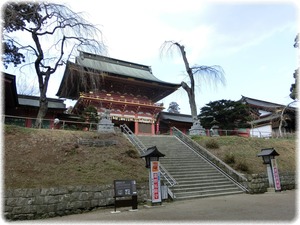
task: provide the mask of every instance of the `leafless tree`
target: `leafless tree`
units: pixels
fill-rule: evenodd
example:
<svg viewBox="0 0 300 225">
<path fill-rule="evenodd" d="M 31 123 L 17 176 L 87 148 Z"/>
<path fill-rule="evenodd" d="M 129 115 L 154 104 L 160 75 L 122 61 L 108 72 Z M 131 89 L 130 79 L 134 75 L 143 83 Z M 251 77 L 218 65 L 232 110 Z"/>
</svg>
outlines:
<svg viewBox="0 0 300 225">
<path fill-rule="evenodd" d="M 56 72 L 59 67 L 64 65 L 72 57 L 76 50 L 82 50 L 94 53 L 101 53 L 105 48 L 101 36 L 100 30 L 94 25 L 85 20 L 81 13 L 75 13 L 65 5 L 45 2 L 36 2 L 34 10 L 30 12 L 33 15 L 18 15 L 21 13 L 29 13 L 16 9 L 20 8 L 20 4 L 25 5 L 29 3 L 9 3 L 4 7 L 4 14 L 5 24 L 14 24 L 16 17 L 21 18 L 35 18 L 27 20 L 22 23 L 18 24 L 18 29 L 11 29 L 6 25 L 3 30 L 3 38 L 12 41 L 15 46 L 26 56 L 26 65 L 34 66 L 35 71 L 38 80 L 40 96 L 39 103 L 40 105 L 35 126 L 40 128 L 48 109 L 48 102 L 46 94 L 50 77 Z M 18 39 L 10 34 L 17 34 Z M 29 38 L 27 38 L 26 33 Z"/>
<path fill-rule="evenodd" d="M 298 102 L 298 100 L 295 100 L 291 102 L 284 107 L 280 110 L 279 109 L 280 116 L 279 129 L 278 127 L 279 131 L 279 137 L 283 137 L 282 131 L 282 127 L 283 125 L 286 121 L 286 116 L 284 114 L 285 112 L 290 106 L 291 105 Z"/>
<path fill-rule="evenodd" d="M 177 49 L 181 55 L 185 66 L 185 69 L 188 75 L 190 82 L 190 87 L 186 82 L 182 81 L 181 84 L 182 88 L 186 91 L 189 99 L 189 103 L 191 111 L 192 119 L 193 117 L 194 122 L 198 121 L 197 116 L 197 110 L 195 98 L 195 88 L 196 82 L 202 82 L 200 81 L 206 74 L 208 79 L 210 79 L 215 83 L 219 82 L 223 84 L 225 84 L 225 80 L 224 73 L 223 69 L 219 66 L 216 65 L 212 66 L 203 66 L 195 65 L 191 67 L 187 58 L 185 49 L 184 45 L 179 44 L 178 42 L 170 41 L 165 41 L 161 47 L 161 53 L 163 54 L 170 53 L 171 50 Z"/>
<path fill-rule="evenodd" d="M 27 74 L 19 74 L 18 77 L 16 84 L 17 88 L 18 94 L 34 96 L 37 96 L 39 93 L 38 87 L 36 86 L 37 84 L 37 80 L 34 78 L 27 76 L 25 75 Z"/>
</svg>

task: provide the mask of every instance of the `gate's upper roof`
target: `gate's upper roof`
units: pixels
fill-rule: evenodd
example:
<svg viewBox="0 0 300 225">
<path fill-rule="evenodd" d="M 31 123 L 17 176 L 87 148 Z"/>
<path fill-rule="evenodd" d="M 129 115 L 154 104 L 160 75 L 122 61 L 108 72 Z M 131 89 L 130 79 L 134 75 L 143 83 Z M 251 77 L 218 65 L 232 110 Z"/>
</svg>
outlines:
<svg viewBox="0 0 300 225">
<path fill-rule="evenodd" d="M 150 66 L 143 65 L 99 55 L 84 52 L 80 52 L 80 55 L 76 59 L 75 63 L 69 62 L 67 64 L 63 78 L 58 91 L 57 96 L 64 98 L 77 99 L 81 91 L 82 92 L 88 92 L 92 90 L 100 90 L 105 89 L 107 92 L 109 88 L 108 84 L 112 87 L 118 87 L 117 91 L 121 91 L 120 86 L 123 82 L 123 86 L 131 86 L 130 90 L 131 92 L 138 91 L 138 94 L 148 95 L 148 98 L 156 102 L 170 94 L 179 88 L 182 84 L 175 84 L 162 81 L 155 77 L 153 74 Z M 128 93 L 129 87 L 125 89 Z M 106 82 L 102 82 L 105 80 L 106 78 Z"/>
</svg>

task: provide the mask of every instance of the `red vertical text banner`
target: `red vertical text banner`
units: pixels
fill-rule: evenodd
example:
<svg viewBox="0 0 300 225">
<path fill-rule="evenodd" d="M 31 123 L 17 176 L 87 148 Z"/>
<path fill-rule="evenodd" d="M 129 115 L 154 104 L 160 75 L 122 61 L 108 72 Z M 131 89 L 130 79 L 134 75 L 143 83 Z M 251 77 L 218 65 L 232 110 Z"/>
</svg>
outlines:
<svg viewBox="0 0 300 225">
<path fill-rule="evenodd" d="M 271 159 L 272 170 L 274 185 L 276 191 L 281 191 L 281 186 L 279 174 L 278 169 L 277 163 L 276 159 Z"/>
<path fill-rule="evenodd" d="M 151 197 L 152 203 L 156 203 L 161 202 L 161 193 L 160 176 L 159 165 L 159 161 L 152 161 L 151 164 Z"/>
</svg>

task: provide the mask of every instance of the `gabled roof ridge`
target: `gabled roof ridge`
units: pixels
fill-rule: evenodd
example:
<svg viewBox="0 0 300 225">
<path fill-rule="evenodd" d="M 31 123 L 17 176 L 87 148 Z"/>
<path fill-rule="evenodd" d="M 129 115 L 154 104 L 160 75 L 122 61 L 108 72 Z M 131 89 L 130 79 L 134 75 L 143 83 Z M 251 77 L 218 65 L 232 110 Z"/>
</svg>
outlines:
<svg viewBox="0 0 300 225">
<path fill-rule="evenodd" d="M 163 111 L 159 112 L 163 114 L 164 114 L 168 115 L 166 114 L 170 115 L 179 116 L 192 117 L 192 116 L 188 114 L 176 113 L 169 112 Z"/>
<path fill-rule="evenodd" d="M 35 100 L 39 100 L 40 96 L 28 95 L 21 94 L 17 94 L 18 98 L 30 99 Z M 64 99 L 57 98 L 47 97 L 47 99 L 52 101 L 55 102 L 64 102 Z"/>
<path fill-rule="evenodd" d="M 277 103 L 269 102 L 270 101 L 261 100 L 253 98 L 247 97 L 242 95 L 242 99 L 240 100 L 247 99 L 259 102 L 271 104 L 282 107 L 285 106 L 285 105 Z"/>
<path fill-rule="evenodd" d="M 76 57 L 80 57 L 82 59 L 87 58 L 99 61 L 111 63 L 128 67 L 135 68 L 139 69 L 146 70 L 152 73 L 152 71 L 151 66 L 141 64 L 127 61 L 118 59 L 96 54 L 80 51 L 80 55 Z"/>
</svg>

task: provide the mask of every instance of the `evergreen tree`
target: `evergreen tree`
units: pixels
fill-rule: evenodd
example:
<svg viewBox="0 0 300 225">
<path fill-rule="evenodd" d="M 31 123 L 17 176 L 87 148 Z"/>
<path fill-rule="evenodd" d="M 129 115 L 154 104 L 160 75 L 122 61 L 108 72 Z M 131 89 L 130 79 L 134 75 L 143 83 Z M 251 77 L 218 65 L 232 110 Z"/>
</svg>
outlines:
<svg viewBox="0 0 300 225">
<path fill-rule="evenodd" d="M 238 101 L 224 100 L 220 100 L 218 101 L 210 102 L 205 106 L 201 108 L 201 112 L 198 116 L 200 119 L 202 126 L 208 129 L 212 126 L 213 121 L 217 121 L 218 125 L 221 129 L 232 130 L 236 128 L 246 128 L 251 126 L 247 122 L 251 120 L 250 114 L 248 106 Z"/>
<path fill-rule="evenodd" d="M 291 92 L 289 96 L 294 100 L 298 99 L 298 93 L 297 91 L 298 83 L 299 67 L 298 70 L 297 68 L 293 74 L 294 80 L 295 78 L 295 83 L 293 84 L 291 84 L 290 92 Z M 294 46 L 295 48 L 299 48 L 299 34 L 297 34 L 297 35 L 294 41 L 295 41 Z"/>
</svg>

